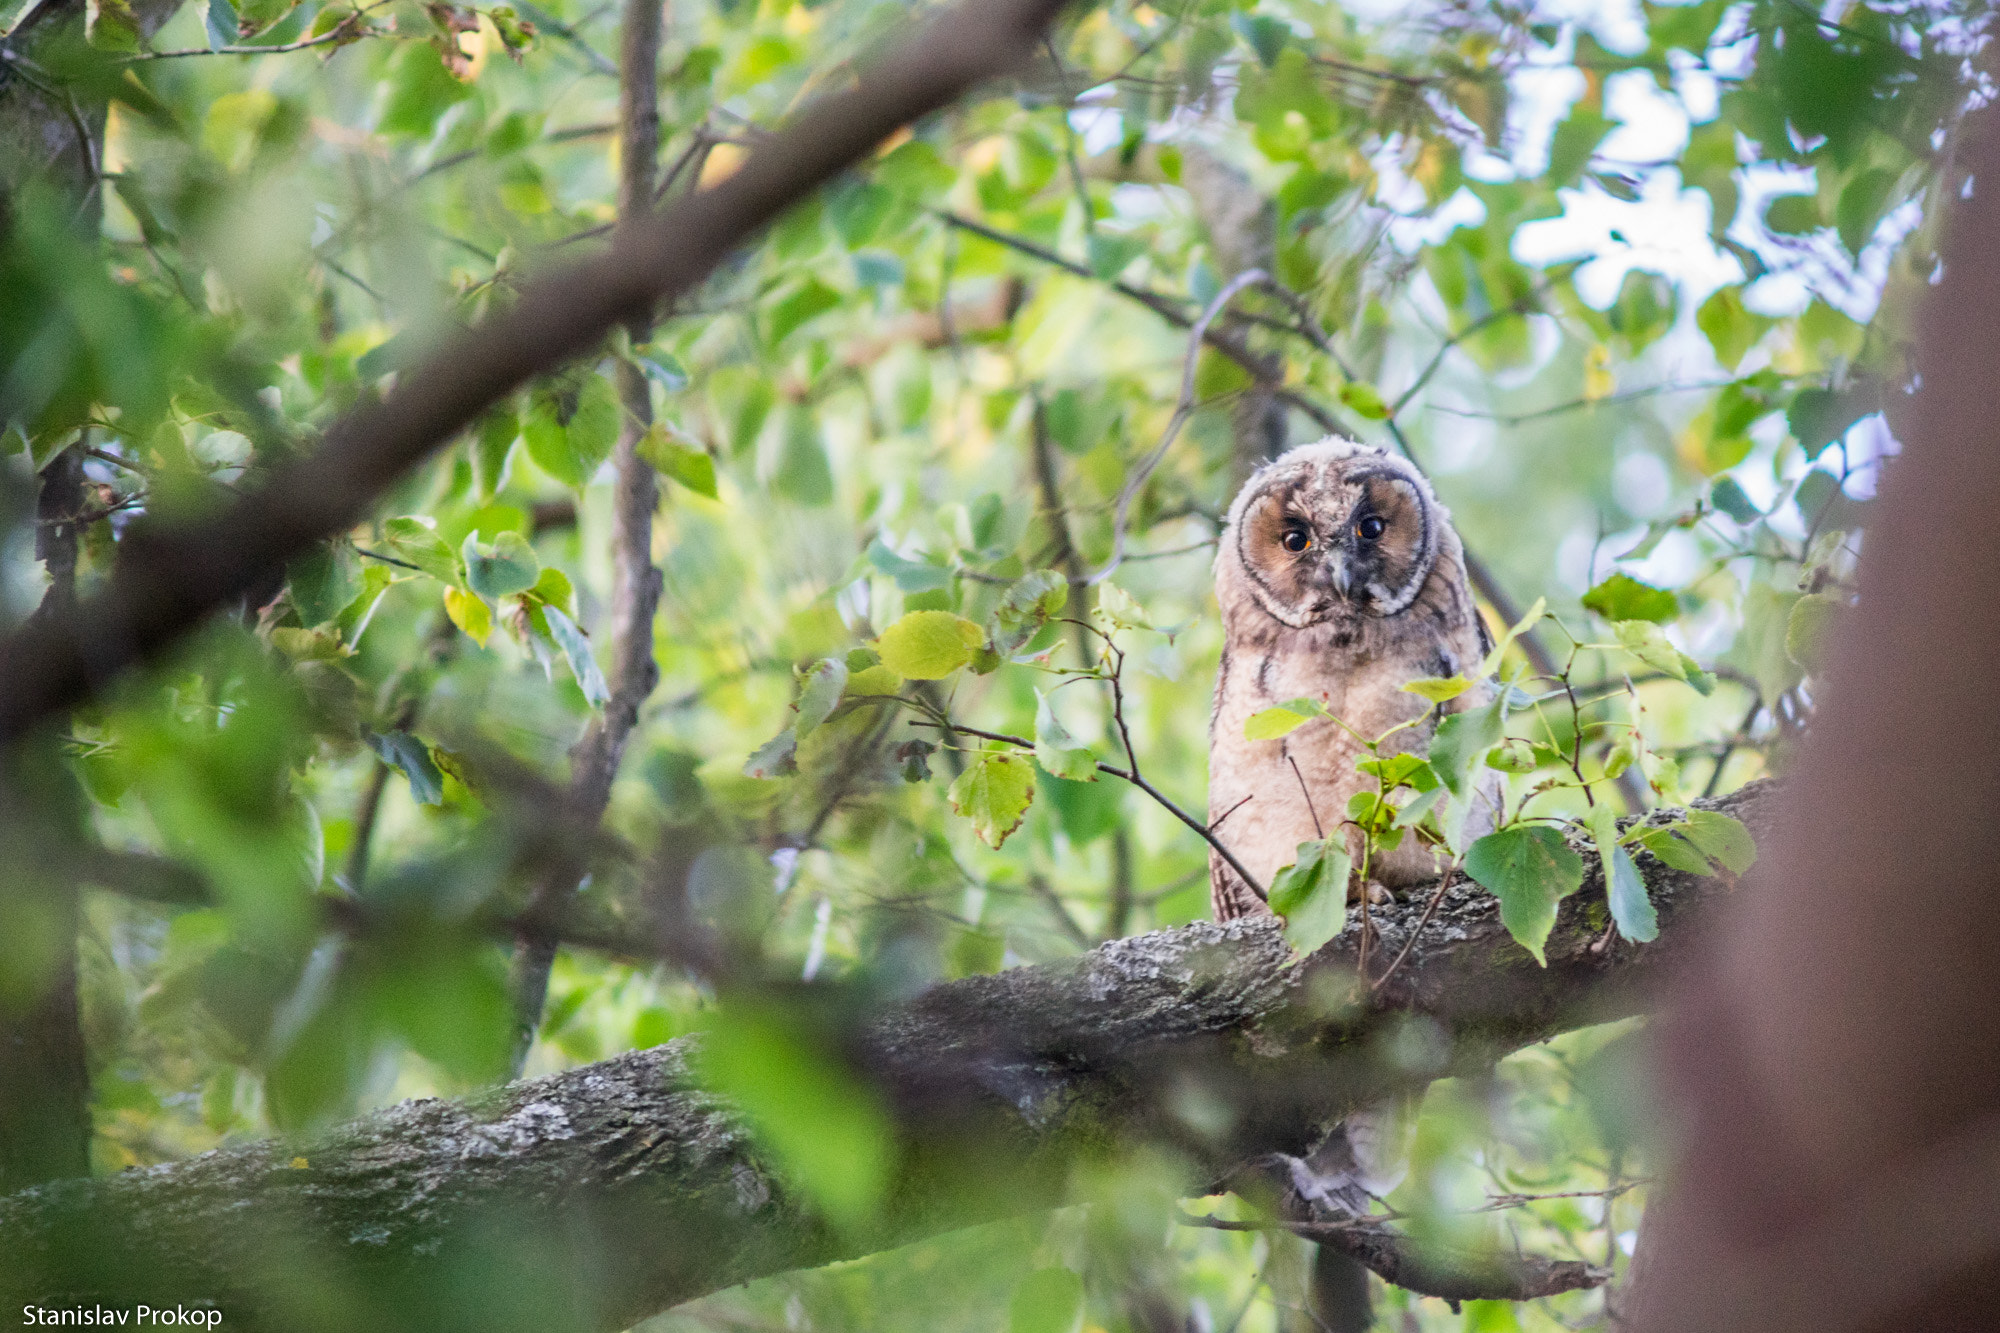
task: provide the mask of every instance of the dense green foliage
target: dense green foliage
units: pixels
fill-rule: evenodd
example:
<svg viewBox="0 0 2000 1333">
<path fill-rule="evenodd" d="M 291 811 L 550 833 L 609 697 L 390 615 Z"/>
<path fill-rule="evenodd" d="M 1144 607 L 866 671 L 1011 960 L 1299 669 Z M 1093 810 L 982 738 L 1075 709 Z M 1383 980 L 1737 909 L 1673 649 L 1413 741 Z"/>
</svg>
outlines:
<svg viewBox="0 0 2000 1333">
<path fill-rule="evenodd" d="M 1430 821 L 1532 949 L 1582 866 L 1551 829 L 1583 817 L 1607 866 L 1617 929 L 1645 940 L 1652 914 L 1609 812 L 1718 792 L 1769 770 L 1810 716 L 1815 642 L 1846 603 L 1877 466 L 1904 394 L 1911 305 L 1930 277 L 1979 5 L 1648 4 L 1583 23 L 1529 6 L 1118 1 L 1074 13 L 1035 70 L 905 134 L 764 236 L 636 346 L 624 336 L 509 402 L 394 490 L 371 523 L 292 566 L 284 583 L 67 723 L 62 749 L 95 838 L 192 868 L 208 901 L 161 904 L 112 873 L 88 895 L 80 961 L 102 1171 L 506 1077 L 512 1037 L 504 931 L 564 830 L 553 791 L 581 728 L 604 703 L 616 364 L 645 372 L 658 419 L 641 452 L 668 480 L 654 545 L 666 586 L 655 637 L 662 676 L 628 752 L 580 907 L 594 927 L 649 941 L 659 920 L 711 935 L 737 975 L 840 978 L 892 993 L 1206 915 L 1209 847 L 1123 768 L 1199 819 L 1218 630 L 1207 575 L 1220 514 L 1258 452 L 1256 377 L 1212 345 L 1192 365 L 1196 408 L 1148 476 L 1141 464 L 1173 429 L 1192 322 L 1253 253 L 1305 307 L 1253 286 L 1215 321 L 1273 381 L 1290 442 L 1318 437 L 1310 413 L 1419 459 L 1498 585 L 1550 612 L 1531 632 L 1559 679 L 1515 643 L 1491 664 L 1515 687 L 1449 726 L 1451 761 L 1381 772 L 1384 797 L 1350 816 L 1391 839 L 1415 801 L 1485 765 L 1508 772 L 1517 823 L 1480 849 Z M 112 105 L 87 206 L 46 181 L 20 189 L 0 259 L 0 411 L 7 423 L 5 616 L 23 620 L 45 593 L 32 535 L 35 473 L 66 449 L 89 452 L 79 587 L 87 593 L 143 516 L 196 514 L 301 449 L 347 406 L 388 389 L 434 328 L 506 307 L 520 278 L 605 241 L 616 185 L 615 9 L 196 0 L 138 52 L 123 6 L 93 0 L 89 44 L 46 50 L 42 71 Z M 1300 1327 L 1302 1244 L 1176 1225 L 1173 1177 L 1132 1162 L 1087 1187 L 1100 1203 L 722 1295 L 663 1318 L 660 1327 L 1125 1329 L 1143 1290 L 1228 1328 Z M 1428 1226 L 1602 1262 L 1630 1244 L 1647 1126 L 1618 1033 L 1598 1029 L 1432 1091 L 1397 1205 Z M 876 1111 L 773 1013 L 717 1018 L 713 990 L 676 965 L 575 948 L 559 958 L 530 1072 L 713 1028 L 713 1070 L 834 1218 L 874 1206 Z M 663 177 L 673 195 L 727 173 L 770 125 L 909 25 L 909 7 L 872 0 L 671 3 L 661 71 Z M 1281 886 L 1301 944 L 1339 926 L 1345 853 L 1325 847 Z M 1526 1307 L 1470 1306 L 1464 1328 L 1552 1328 L 1602 1309 L 1579 1292 Z M 1669 862 L 1748 864 L 1729 827 L 1644 835 Z M 1425 1327 L 1459 1327 L 1441 1303 L 1389 1294 Z M 306 45 L 292 54 L 210 54 L 233 43 Z M 1318 721 L 1307 700 L 1268 733 Z"/>
</svg>

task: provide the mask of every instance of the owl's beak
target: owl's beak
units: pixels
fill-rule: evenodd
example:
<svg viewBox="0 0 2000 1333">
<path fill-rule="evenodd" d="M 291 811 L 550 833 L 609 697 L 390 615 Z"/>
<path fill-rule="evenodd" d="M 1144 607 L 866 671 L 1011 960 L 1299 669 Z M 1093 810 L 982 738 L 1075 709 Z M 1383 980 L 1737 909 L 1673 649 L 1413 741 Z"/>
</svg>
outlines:
<svg viewBox="0 0 2000 1333">
<path fill-rule="evenodd" d="M 1334 587 L 1341 598 L 1346 599 L 1349 594 L 1352 581 L 1347 552 L 1335 546 L 1328 554 L 1328 567 Z"/>
</svg>

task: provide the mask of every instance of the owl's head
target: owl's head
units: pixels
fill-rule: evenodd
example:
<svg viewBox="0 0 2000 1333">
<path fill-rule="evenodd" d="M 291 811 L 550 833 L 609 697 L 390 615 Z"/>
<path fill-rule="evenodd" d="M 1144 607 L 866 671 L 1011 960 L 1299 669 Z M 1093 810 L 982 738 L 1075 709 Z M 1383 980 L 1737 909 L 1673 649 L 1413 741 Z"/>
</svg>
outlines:
<svg viewBox="0 0 2000 1333">
<path fill-rule="evenodd" d="M 1361 615 L 1390 618 L 1415 603 L 1434 567 L 1448 518 L 1421 474 L 1405 460 L 1369 446 L 1331 437 L 1290 451 L 1252 475 L 1233 503 L 1219 553 L 1218 574 L 1225 577 L 1234 563 L 1255 600 L 1273 617 L 1294 628 Z"/>
</svg>

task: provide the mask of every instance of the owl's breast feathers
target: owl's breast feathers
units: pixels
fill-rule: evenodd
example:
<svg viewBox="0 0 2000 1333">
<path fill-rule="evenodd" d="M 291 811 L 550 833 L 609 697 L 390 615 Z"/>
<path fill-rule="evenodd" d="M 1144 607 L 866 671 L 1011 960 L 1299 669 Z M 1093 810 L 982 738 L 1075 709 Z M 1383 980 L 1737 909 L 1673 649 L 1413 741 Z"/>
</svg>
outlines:
<svg viewBox="0 0 2000 1333">
<path fill-rule="evenodd" d="M 1277 870 L 1295 861 L 1298 845 L 1339 827 L 1352 797 L 1372 782 L 1353 768 L 1365 750 L 1358 737 L 1330 720 L 1313 720 L 1278 740 L 1246 740 L 1243 726 L 1254 714 L 1294 698 L 1312 698 L 1362 736 L 1376 737 L 1425 713 L 1426 701 L 1400 688 L 1411 680 L 1474 670 L 1481 656 L 1484 632 L 1464 574 L 1460 545 L 1447 526 L 1436 562 L 1419 594 L 1407 608 L 1392 617 L 1352 614 L 1297 628 L 1281 623 L 1245 592 L 1227 549 L 1218 561 L 1218 593 L 1227 634 L 1212 713 L 1209 818 L 1223 821 L 1216 833 L 1267 887 Z M 1413 837 L 1395 851 L 1370 863 L 1370 877 L 1394 888 L 1427 880 L 1438 873 L 1433 854 Z M 1212 856 L 1212 900 L 1218 919 L 1267 910 L 1219 857 Z M 1382 746 L 1389 753 L 1427 750 L 1434 723 L 1399 731 Z M 1482 704 L 1490 696 L 1482 685 L 1447 707 Z M 1359 853 L 1358 836 L 1350 829 L 1350 851 Z"/>
</svg>

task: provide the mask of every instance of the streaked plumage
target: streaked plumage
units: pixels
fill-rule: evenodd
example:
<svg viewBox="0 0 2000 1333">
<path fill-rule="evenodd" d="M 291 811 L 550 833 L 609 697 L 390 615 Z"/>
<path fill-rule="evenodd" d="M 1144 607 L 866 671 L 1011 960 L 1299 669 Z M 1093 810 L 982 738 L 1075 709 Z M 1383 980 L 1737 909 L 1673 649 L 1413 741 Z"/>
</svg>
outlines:
<svg viewBox="0 0 2000 1333">
<path fill-rule="evenodd" d="M 1310 722 L 1280 740 L 1246 741 L 1244 722 L 1262 709 L 1302 696 L 1317 700 L 1355 731 L 1371 738 L 1423 713 L 1426 701 L 1399 688 L 1412 679 L 1472 671 L 1491 643 L 1467 582 L 1460 540 L 1425 478 L 1407 461 L 1369 446 L 1332 438 L 1292 450 L 1253 474 L 1233 503 L 1216 558 L 1216 590 L 1226 633 L 1210 728 L 1209 819 L 1224 820 L 1217 834 L 1263 883 L 1295 858 L 1298 844 L 1336 827 L 1366 779 L 1354 772 L 1361 742 L 1328 720 Z M 1429 879 L 1438 872 L 1432 852 L 1408 837 L 1400 848 L 1370 865 L 1370 878 L 1392 889 Z M 1219 920 L 1268 910 L 1218 856 L 1211 856 L 1212 905 Z M 1435 720 L 1400 732 L 1384 746 L 1387 752 L 1427 750 Z M 1478 705 L 1490 697 L 1484 683 L 1446 707 Z M 1350 828 L 1350 847 L 1359 865 L 1359 842 Z"/>
</svg>

